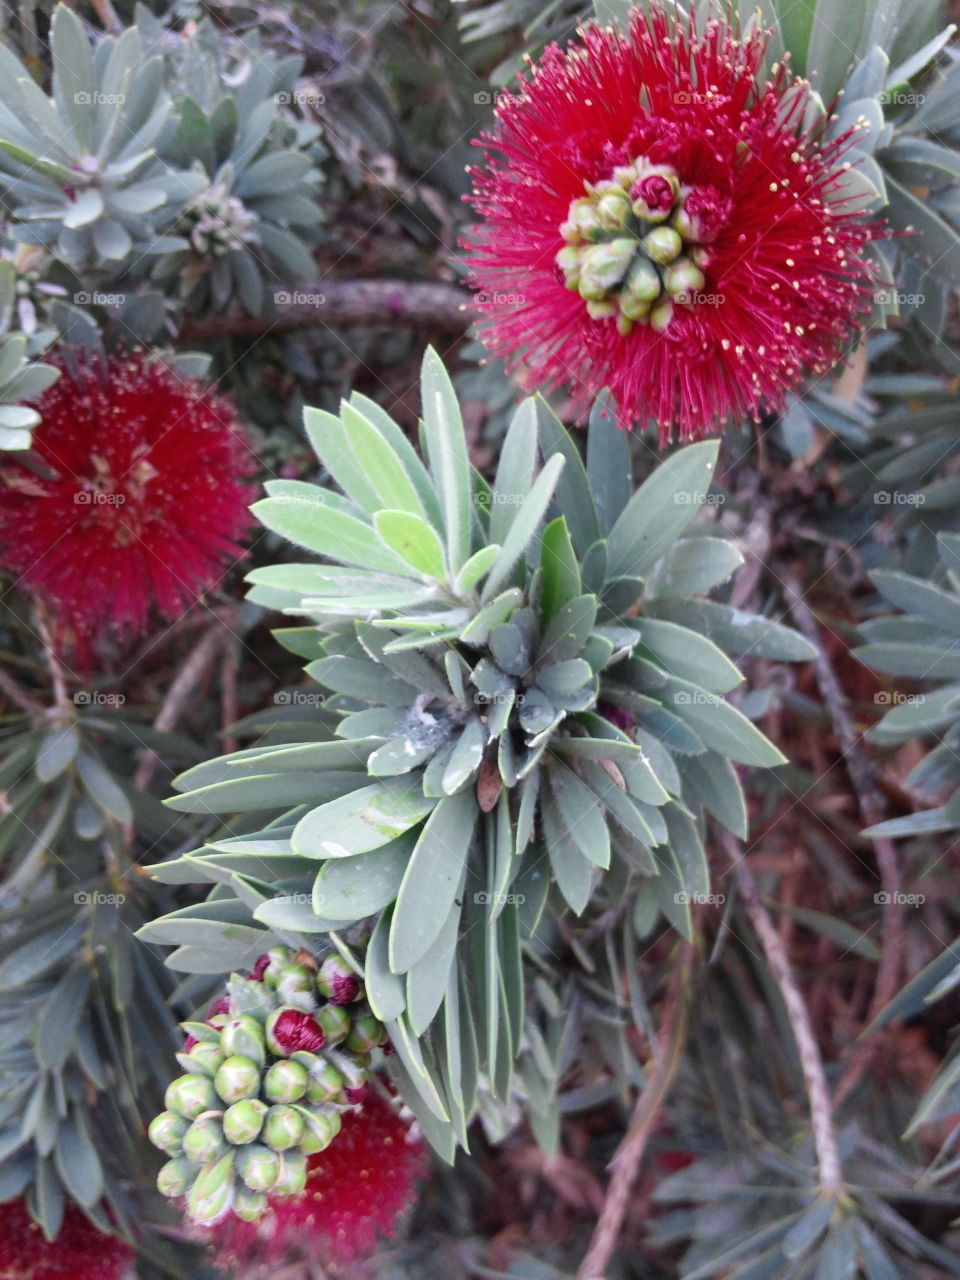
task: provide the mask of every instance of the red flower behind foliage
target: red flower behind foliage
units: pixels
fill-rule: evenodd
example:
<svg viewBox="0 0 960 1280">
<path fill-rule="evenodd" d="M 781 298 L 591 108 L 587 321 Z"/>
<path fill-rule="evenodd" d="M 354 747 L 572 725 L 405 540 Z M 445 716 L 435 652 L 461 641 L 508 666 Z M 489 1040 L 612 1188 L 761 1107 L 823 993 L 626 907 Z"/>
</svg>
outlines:
<svg viewBox="0 0 960 1280">
<path fill-rule="evenodd" d="M 340 1133 L 326 1150 L 310 1157 L 307 1186 L 299 1196 L 273 1198 L 269 1212 L 257 1223 L 247 1223 L 231 1214 L 209 1231 L 209 1238 L 217 1247 L 217 1265 L 228 1273 L 242 1259 L 245 1264 L 275 1264 L 300 1257 L 344 1264 L 372 1254 L 379 1239 L 393 1236 L 399 1215 L 413 1202 L 416 1184 L 425 1171 L 426 1155 L 422 1141 L 412 1138 L 409 1126 L 375 1090 L 368 1089 L 360 1109 L 343 1113 Z"/>
<path fill-rule="evenodd" d="M 146 631 L 152 607 L 167 620 L 179 617 L 203 591 L 215 585 L 241 552 L 239 540 L 250 521 L 247 510 L 251 496 L 242 478 L 252 470 L 252 457 L 230 401 L 139 350 L 106 358 L 63 352 L 52 359 L 63 375 L 35 404 L 42 421 L 35 431 L 33 460 L 5 456 L 0 477 L 0 563 L 57 610 L 58 637 L 86 666 L 97 634 L 106 631 L 125 642 Z"/>
<path fill-rule="evenodd" d="M 473 169 L 472 203 L 483 220 L 467 239 L 485 343 L 512 368 L 522 364 L 538 387 L 569 383 L 581 411 L 604 386 L 612 389 L 622 422 L 657 420 L 663 440 L 701 436 L 765 411 L 781 412 L 786 394 L 806 377 L 825 374 L 859 333 L 876 288 L 866 246 L 883 228 L 865 218 L 843 158 L 854 135 L 830 141 L 802 123 L 809 96 L 782 63 L 763 78 L 767 33 L 743 34 L 723 15 L 699 24 L 655 3 L 648 11 L 634 10 L 628 32 L 591 27 L 565 52 L 551 45 L 519 95 L 500 95 L 495 130 L 477 140 L 486 153 L 484 165 Z"/>
<path fill-rule="evenodd" d="M 101 1233 L 74 1204 L 67 1204 L 61 1229 L 54 1242 L 47 1241 L 42 1230 L 31 1218 L 24 1200 L 18 1199 L 0 1204 L 0 1280 L 125 1280 L 132 1272 L 134 1250 L 122 1239 Z"/>
</svg>

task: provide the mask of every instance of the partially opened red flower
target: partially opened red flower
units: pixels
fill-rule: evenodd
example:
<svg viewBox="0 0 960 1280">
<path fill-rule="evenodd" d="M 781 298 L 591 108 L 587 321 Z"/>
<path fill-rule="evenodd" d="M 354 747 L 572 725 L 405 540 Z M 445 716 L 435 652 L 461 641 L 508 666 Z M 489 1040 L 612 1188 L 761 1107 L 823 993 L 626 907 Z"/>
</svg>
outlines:
<svg viewBox="0 0 960 1280">
<path fill-rule="evenodd" d="M 251 455 L 231 402 L 195 380 L 186 379 L 162 361 L 139 351 L 107 358 L 62 352 L 51 360 L 63 373 L 35 404 L 41 416 L 30 457 L 5 456 L 0 473 L 0 563 L 50 604 L 57 614 L 58 635 L 84 664 L 102 630 L 123 642 L 145 633 L 153 610 L 166 619 L 175 619 L 225 574 L 242 552 L 239 541 L 249 521 L 250 492 L 243 479 L 252 469 Z"/>
<path fill-rule="evenodd" d="M 565 51 L 551 45 L 518 94 L 499 97 L 496 128 L 479 139 L 485 162 L 473 170 L 472 202 L 482 221 L 467 238 L 484 342 L 537 388 L 568 384 L 581 411 L 603 387 L 611 388 L 622 423 L 657 421 L 663 440 L 701 436 L 765 411 L 781 411 L 787 391 L 829 370 L 859 334 L 876 286 L 865 249 L 883 228 L 865 218 L 845 160 L 852 134 L 827 143 L 820 127 L 803 125 L 810 94 L 782 63 L 763 76 L 768 36 L 760 31 L 744 34 L 724 15 L 699 22 L 658 4 L 633 12 L 627 32 L 591 26 Z"/>
<path fill-rule="evenodd" d="M 24 1201 L 19 1199 L 0 1204 L 0 1280 L 127 1280 L 133 1273 L 134 1249 L 116 1236 L 102 1234 L 76 1205 L 67 1203 L 61 1228 L 55 1240 L 48 1242 L 42 1230 L 32 1219 Z"/>
<path fill-rule="evenodd" d="M 343 1113 L 341 1130 L 329 1147 L 310 1158 L 306 1189 L 299 1195 L 271 1199 L 269 1212 L 256 1223 L 248 1223 L 231 1214 L 209 1231 L 210 1238 L 217 1247 L 217 1265 L 229 1273 L 239 1262 L 268 1264 L 305 1257 L 327 1262 L 347 1263 L 372 1254 L 379 1239 L 393 1236 L 399 1216 L 412 1204 L 417 1183 L 424 1171 L 427 1156 L 422 1141 L 412 1133 L 410 1126 L 377 1091 L 367 1088 L 360 1107 Z"/>
</svg>

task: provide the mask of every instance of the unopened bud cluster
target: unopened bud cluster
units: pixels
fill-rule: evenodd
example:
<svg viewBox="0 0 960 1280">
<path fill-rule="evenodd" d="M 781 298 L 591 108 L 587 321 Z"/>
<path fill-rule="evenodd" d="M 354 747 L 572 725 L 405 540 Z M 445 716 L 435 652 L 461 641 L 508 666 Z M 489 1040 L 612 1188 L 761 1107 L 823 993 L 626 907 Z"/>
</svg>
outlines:
<svg viewBox="0 0 960 1280">
<path fill-rule="evenodd" d="M 591 319 L 615 318 L 620 332 L 626 336 L 637 322 L 648 323 L 661 333 L 670 324 L 675 303 L 687 301 L 704 289 L 709 252 L 705 246 L 717 235 L 724 213 L 723 202 L 715 191 L 683 187 L 672 167 L 641 160 L 615 168 L 611 179 L 585 185 L 588 194 L 572 202 L 560 230 L 566 243 L 555 258 L 568 288 L 581 294 Z"/>
<path fill-rule="evenodd" d="M 185 211 L 184 217 L 188 224 L 187 233 L 192 247 L 199 257 L 216 259 L 224 257 L 229 253 L 243 248 L 245 244 L 256 239 L 255 229 L 256 217 L 237 197 L 230 195 L 224 184 L 216 184 L 201 194 Z"/>
<path fill-rule="evenodd" d="M 170 1157 L 158 1176 L 159 1191 L 171 1197 L 186 1196 L 189 1216 L 198 1223 L 214 1223 L 229 1210 L 251 1222 L 266 1212 L 268 1197 L 301 1193 L 307 1181 L 307 1157 L 328 1147 L 340 1131 L 341 1112 L 355 1105 L 369 1076 L 372 1050 L 386 1043 L 385 1031 L 363 1002 L 360 981 L 337 955 L 329 957 L 320 965 L 283 947 L 263 955 L 248 979 L 232 976 L 229 995 L 214 1003 L 207 1021 L 183 1023 L 188 1038 L 177 1058 L 186 1073 L 171 1082 L 165 1096 L 166 1109 L 150 1124 L 149 1139 Z"/>
</svg>

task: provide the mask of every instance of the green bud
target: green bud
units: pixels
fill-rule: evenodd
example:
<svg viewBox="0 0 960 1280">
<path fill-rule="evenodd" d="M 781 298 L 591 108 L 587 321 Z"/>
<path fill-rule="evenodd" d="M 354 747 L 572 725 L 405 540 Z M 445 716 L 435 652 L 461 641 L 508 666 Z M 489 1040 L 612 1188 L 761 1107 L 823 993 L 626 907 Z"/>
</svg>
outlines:
<svg viewBox="0 0 960 1280">
<path fill-rule="evenodd" d="M 631 203 L 622 190 L 618 190 L 616 194 L 608 194 L 603 196 L 597 204 L 597 218 L 602 228 L 606 230 L 620 230 L 625 226 L 627 219 L 631 212 Z"/>
<path fill-rule="evenodd" d="M 620 296 L 622 304 L 626 299 L 639 303 L 649 303 L 657 298 L 661 291 L 661 281 L 659 273 L 650 261 L 643 257 L 638 257 L 628 273 Z"/>
<path fill-rule="evenodd" d="M 617 166 L 613 172 L 613 180 L 618 186 L 624 190 L 628 190 L 637 180 L 638 176 L 638 171 L 635 165 Z"/>
<path fill-rule="evenodd" d="M 283 1060 L 273 1063 L 266 1074 L 263 1086 L 264 1095 L 273 1103 L 288 1103 L 297 1101 L 306 1093 L 310 1077 L 307 1068 L 300 1063 L 290 1060 Z"/>
<path fill-rule="evenodd" d="M 345 1076 L 346 1087 L 355 1088 L 365 1083 L 369 1078 L 369 1070 L 370 1058 L 369 1054 L 359 1055 L 341 1050 L 336 1050 L 331 1053 L 330 1057 L 335 1066 Z"/>
<path fill-rule="evenodd" d="M 148 1129 L 148 1136 L 151 1143 L 171 1156 L 178 1156 L 182 1154 L 182 1139 L 189 1126 L 187 1120 L 171 1111 L 164 1111 L 154 1118 Z"/>
<path fill-rule="evenodd" d="M 670 226 L 658 226 L 649 232 L 642 242 L 642 248 L 649 258 L 662 265 L 669 263 L 678 257 L 682 250 L 683 243 L 679 234 Z"/>
<path fill-rule="evenodd" d="M 362 1054 L 369 1052 L 383 1042 L 385 1033 L 382 1024 L 371 1014 L 365 1014 L 355 1020 L 345 1041 L 345 1048 L 353 1053 Z"/>
<path fill-rule="evenodd" d="M 344 1075 L 331 1063 L 325 1062 L 320 1066 L 311 1070 L 307 1094 L 308 1102 L 314 1104 L 330 1101 L 340 1095 L 346 1083 Z"/>
<path fill-rule="evenodd" d="M 670 324 L 673 314 L 673 304 L 670 300 L 665 298 L 657 304 L 650 312 L 649 321 L 652 327 L 658 332 L 664 332 Z"/>
<path fill-rule="evenodd" d="M 279 1175 L 281 1164 L 279 1155 L 260 1143 L 253 1143 L 236 1149 L 236 1170 L 248 1189 L 252 1191 L 269 1191 L 275 1184 Z"/>
<path fill-rule="evenodd" d="M 195 1022 L 189 1021 L 179 1024 L 184 1033 L 203 1043 L 208 1043 L 219 1046 L 220 1031 L 204 1022 Z"/>
<path fill-rule="evenodd" d="M 248 1015 L 244 1015 L 230 1019 L 221 1033 L 221 1050 L 226 1057 L 241 1056 L 254 1062 L 259 1066 L 263 1065 L 265 1058 L 265 1045 L 263 1028 L 256 1019 Z"/>
<path fill-rule="evenodd" d="M 173 1198 L 186 1194 L 193 1183 L 197 1174 L 197 1167 L 185 1157 L 179 1157 L 168 1162 L 160 1170 L 157 1177 L 157 1188 L 165 1196 Z"/>
<path fill-rule="evenodd" d="M 204 1075 L 188 1074 L 176 1078 L 168 1087 L 165 1094 L 165 1108 L 189 1120 L 194 1119 L 205 1111 L 217 1108 L 218 1100 L 213 1081 Z"/>
<path fill-rule="evenodd" d="M 325 1037 L 325 1045 L 334 1046 L 346 1039 L 351 1027 L 351 1017 L 344 1007 L 336 1005 L 328 1004 L 315 1015 L 315 1019 L 322 1029 Z"/>
<path fill-rule="evenodd" d="M 316 1005 L 315 994 L 315 977 L 311 970 L 302 965 L 290 964 L 281 970 L 276 985 L 276 991 L 283 1003 L 297 1008 L 302 1011 L 312 1012 Z"/>
<path fill-rule="evenodd" d="M 625 294 L 621 294 L 619 299 L 620 307 L 620 317 L 627 323 L 631 324 L 645 319 L 649 312 L 652 304 L 647 301 L 635 299 Z"/>
<path fill-rule="evenodd" d="M 633 328 L 634 322 L 625 315 L 621 310 L 617 316 L 617 328 L 621 336 L 628 336 Z"/>
<path fill-rule="evenodd" d="M 555 262 L 565 274 L 579 270 L 580 260 L 581 257 L 579 249 L 571 245 L 567 245 L 556 254 Z"/>
<path fill-rule="evenodd" d="M 269 988 L 275 988 L 281 971 L 292 962 L 294 953 L 290 948 L 280 946 L 271 949 L 267 952 L 269 962 L 262 976 L 263 981 Z"/>
<path fill-rule="evenodd" d="M 334 1111 L 324 1112 L 297 1107 L 305 1122 L 305 1129 L 299 1144 L 301 1151 L 308 1155 L 325 1150 L 339 1133 L 341 1126 L 340 1114 Z"/>
<path fill-rule="evenodd" d="M 210 1224 L 222 1217 L 230 1209 L 234 1188 L 233 1168 L 234 1151 L 230 1150 L 214 1164 L 202 1167 L 189 1193 L 187 1205 L 188 1215 L 197 1223 Z"/>
<path fill-rule="evenodd" d="M 250 1191 L 244 1184 L 235 1188 L 232 1207 L 232 1212 L 244 1221 L 251 1222 L 258 1221 L 266 1211 L 268 1204 L 267 1197 L 261 1192 Z"/>
<path fill-rule="evenodd" d="M 224 1055 L 217 1043 L 201 1042 L 192 1047 L 188 1053 L 178 1053 L 176 1057 L 181 1066 L 188 1072 L 205 1075 L 212 1078 L 222 1062 Z"/>
<path fill-rule="evenodd" d="M 594 202 L 587 198 L 572 202 L 568 214 L 568 219 L 579 232 L 584 239 L 590 240 L 601 230 Z"/>
<path fill-rule="evenodd" d="M 595 319 L 606 319 L 616 316 L 618 311 L 616 300 L 596 301 L 591 300 L 586 303 L 587 312 L 590 318 Z"/>
<path fill-rule="evenodd" d="M 606 243 L 594 245 L 584 251 L 581 264 L 580 294 L 587 301 L 603 301 L 607 295 L 624 277 L 636 252 L 637 243 L 633 238 L 622 237 Z"/>
<path fill-rule="evenodd" d="M 265 1103 L 256 1098 L 248 1098 L 235 1103 L 228 1107 L 223 1116 L 223 1133 L 228 1142 L 238 1145 L 242 1145 L 252 1142 L 259 1136 L 268 1107 Z"/>
<path fill-rule="evenodd" d="M 208 1164 L 220 1159 L 227 1150 L 221 1118 L 214 1116 L 204 1116 L 193 1121 L 183 1138 L 183 1151 L 187 1158 L 198 1164 Z"/>
<path fill-rule="evenodd" d="M 283 1105 L 274 1105 L 268 1110 L 263 1129 L 263 1140 L 272 1150 L 283 1151 L 295 1147 L 299 1144 L 304 1134 L 305 1122 L 302 1114 L 291 1106 Z"/>
<path fill-rule="evenodd" d="M 274 1195 L 288 1195 L 302 1192 L 306 1184 L 308 1172 L 307 1156 L 300 1150 L 289 1150 L 282 1153 L 280 1174 L 272 1190 Z"/>
<path fill-rule="evenodd" d="M 258 1065 L 249 1059 L 241 1056 L 234 1056 L 226 1059 L 217 1072 L 214 1081 L 216 1091 L 224 1102 L 231 1103 L 244 1099 L 256 1097 L 259 1091 L 261 1074 Z"/>
<path fill-rule="evenodd" d="M 680 258 L 664 271 L 664 286 L 668 294 L 675 298 L 679 297 L 684 301 L 690 301 L 692 295 L 702 290 L 705 284 L 705 275 L 690 259 Z"/>
</svg>

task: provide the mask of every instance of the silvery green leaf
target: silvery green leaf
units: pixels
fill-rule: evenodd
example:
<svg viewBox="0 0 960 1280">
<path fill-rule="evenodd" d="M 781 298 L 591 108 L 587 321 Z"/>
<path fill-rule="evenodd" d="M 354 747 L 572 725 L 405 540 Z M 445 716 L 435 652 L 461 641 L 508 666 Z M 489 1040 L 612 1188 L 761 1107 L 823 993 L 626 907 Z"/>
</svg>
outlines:
<svg viewBox="0 0 960 1280">
<path fill-rule="evenodd" d="M 518 508 L 507 532 L 496 560 L 487 577 L 481 596 L 482 603 L 489 602 L 496 592 L 507 584 L 510 573 L 535 536 L 553 495 L 564 461 L 561 457 L 551 457 Z"/>
<path fill-rule="evenodd" d="M 301 819 L 294 830 L 292 841 L 294 852 L 313 858 L 348 857 L 382 847 L 418 824 L 434 807 L 435 801 L 418 793 L 416 782 L 385 781 L 357 790 L 316 808 Z"/>
<path fill-rule="evenodd" d="M 374 914 L 393 902 L 399 890 L 415 841 L 409 833 L 383 847 L 347 858 L 330 859 L 318 873 L 313 887 L 313 908 L 317 915 L 325 918 L 353 922 Z"/>
<path fill-rule="evenodd" d="M 502 543 L 518 509 L 533 483 L 537 449 L 537 426 L 536 403 L 528 398 L 515 411 L 503 441 L 496 475 L 491 494 L 492 501 L 489 536 L 492 542 Z"/>
<path fill-rule="evenodd" d="M 678 542 L 664 555 L 646 581 L 645 594 L 648 599 L 657 600 L 681 599 L 705 593 L 715 586 L 725 582 L 744 562 L 744 557 L 732 540 L 707 536 L 694 536 Z"/>
</svg>

